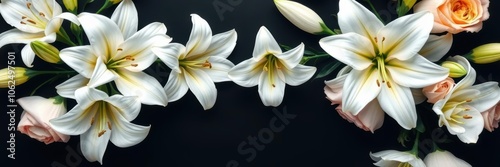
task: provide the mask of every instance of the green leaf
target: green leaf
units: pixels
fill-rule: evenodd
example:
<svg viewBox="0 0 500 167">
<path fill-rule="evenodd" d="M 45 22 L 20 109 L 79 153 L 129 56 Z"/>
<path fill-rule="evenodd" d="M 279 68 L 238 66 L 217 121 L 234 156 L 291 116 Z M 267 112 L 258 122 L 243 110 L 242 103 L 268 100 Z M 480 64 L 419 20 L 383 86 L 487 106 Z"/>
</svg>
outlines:
<svg viewBox="0 0 500 167">
<path fill-rule="evenodd" d="M 342 63 L 340 62 L 331 62 L 329 63 L 320 70 L 314 79 L 317 79 L 327 76 L 337 69 Z"/>
</svg>

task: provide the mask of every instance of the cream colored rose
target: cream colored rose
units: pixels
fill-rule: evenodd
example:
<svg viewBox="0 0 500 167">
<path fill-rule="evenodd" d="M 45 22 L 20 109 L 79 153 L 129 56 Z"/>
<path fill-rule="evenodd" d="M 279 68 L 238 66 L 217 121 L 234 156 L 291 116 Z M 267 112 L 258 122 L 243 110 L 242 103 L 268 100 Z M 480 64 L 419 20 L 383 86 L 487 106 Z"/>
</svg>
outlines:
<svg viewBox="0 0 500 167">
<path fill-rule="evenodd" d="M 485 111 L 481 113 L 483 117 L 484 121 L 484 128 L 489 131 L 493 133 L 494 129 L 498 128 L 500 120 L 500 102 L 488 110 Z"/>
<path fill-rule="evenodd" d="M 422 89 L 423 94 L 428 98 L 427 102 L 431 103 L 435 103 L 439 100 L 443 99 L 450 91 L 453 88 L 454 84 L 454 80 L 451 78 L 449 77 L 444 80 L 435 84 L 428 86 Z"/>
<path fill-rule="evenodd" d="M 414 6 L 414 12 L 425 11 L 430 11 L 433 13 L 435 22 L 432 32 L 433 33 L 449 32 L 455 34 L 463 31 L 472 32 L 477 32 L 482 29 L 482 21 L 488 20 L 489 16 L 488 8 L 489 6 L 489 0 L 422 0 Z"/>
<path fill-rule="evenodd" d="M 17 101 L 21 106 L 24 110 L 20 121 L 18 125 L 18 130 L 22 133 L 27 135 L 41 142 L 48 144 L 55 142 L 66 142 L 71 138 L 67 135 L 62 134 L 55 131 L 50 127 L 49 122 L 50 119 L 58 117 L 66 113 L 66 107 L 62 104 L 54 104 L 55 99 L 47 99 L 42 97 L 36 96 L 31 96 L 27 97 L 19 98 Z"/>
</svg>

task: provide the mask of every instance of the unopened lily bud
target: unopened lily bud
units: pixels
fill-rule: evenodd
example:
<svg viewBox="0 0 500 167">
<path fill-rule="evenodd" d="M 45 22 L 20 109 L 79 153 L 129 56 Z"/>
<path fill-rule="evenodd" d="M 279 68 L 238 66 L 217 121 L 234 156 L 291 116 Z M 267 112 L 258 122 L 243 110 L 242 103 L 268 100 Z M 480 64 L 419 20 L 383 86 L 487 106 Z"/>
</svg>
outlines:
<svg viewBox="0 0 500 167">
<path fill-rule="evenodd" d="M 123 0 L 107 0 L 113 4 L 117 4 L 121 2 Z"/>
<path fill-rule="evenodd" d="M 31 42 L 31 47 L 35 54 L 42 59 L 47 62 L 52 63 L 57 63 L 61 62 L 61 60 L 59 56 L 59 50 L 52 45 L 48 43 L 41 41 L 33 41 L 35 42 Z"/>
<path fill-rule="evenodd" d="M 441 65 L 441 66 L 449 69 L 449 77 L 454 78 L 458 78 L 463 76 L 467 74 L 467 70 L 460 64 L 456 62 L 450 61 L 444 61 Z"/>
<path fill-rule="evenodd" d="M 78 5 L 78 0 L 63 0 L 63 3 L 67 10 L 73 13 L 76 13 Z"/>
<path fill-rule="evenodd" d="M 327 27 L 321 17 L 311 9 L 297 2 L 292 1 L 288 0 L 274 0 L 274 2 L 281 14 L 297 27 L 306 32 L 313 34 L 326 34 L 330 35 L 335 34 L 332 30 Z"/>
<path fill-rule="evenodd" d="M 500 60 L 500 43 L 488 43 L 490 44 L 485 44 L 474 48 L 470 54 L 465 56 L 467 58 L 473 62 L 479 64 L 486 64 L 498 61 Z"/>
<path fill-rule="evenodd" d="M 406 14 L 414 5 L 416 2 L 416 0 L 404 0 L 400 1 L 402 3 L 400 4 L 399 5 L 399 6 L 397 10 L 398 16 L 402 16 Z"/>
<path fill-rule="evenodd" d="M 0 88 L 15 88 L 15 86 L 20 85 L 28 81 L 32 76 L 28 74 L 30 74 L 30 70 L 22 67 L 7 67 L 9 68 L 4 68 L 0 70 Z"/>
</svg>

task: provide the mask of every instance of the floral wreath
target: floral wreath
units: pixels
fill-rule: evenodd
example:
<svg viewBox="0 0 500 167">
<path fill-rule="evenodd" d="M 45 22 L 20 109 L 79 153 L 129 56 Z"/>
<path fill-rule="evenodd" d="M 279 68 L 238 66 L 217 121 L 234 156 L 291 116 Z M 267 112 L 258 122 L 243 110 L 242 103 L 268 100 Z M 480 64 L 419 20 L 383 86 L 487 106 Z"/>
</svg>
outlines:
<svg viewBox="0 0 500 167">
<path fill-rule="evenodd" d="M 454 34 L 481 31 L 483 21 L 489 18 L 489 0 L 397 0 L 398 18 L 385 24 L 380 17 L 355 0 L 340 0 L 337 17 L 339 29 L 330 29 L 313 10 L 297 2 L 286 0 L 274 0 L 277 9 L 292 23 L 303 31 L 316 35 L 324 35 L 318 42 L 324 52 L 307 51 L 303 43 L 295 47 L 280 45 L 265 26 L 261 26 L 256 36 L 252 57 L 235 65 L 228 59 L 236 45 L 237 33 L 234 29 L 214 35 L 207 21 L 197 14 L 191 14 L 192 28 L 187 44 L 173 43 L 164 23 L 154 22 L 138 28 L 138 13 L 132 0 L 106 0 L 99 11 L 92 13 L 85 11 L 85 6 L 93 1 L 62 0 L 66 11 L 54 0 L 1 0 L 0 12 L 4 20 L 15 28 L 0 34 L 0 47 L 14 43 L 25 43 L 21 56 L 25 67 L 17 66 L 13 63 L 0 71 L 0 88 L 12 89 L 36 76 L 49 74 L 55 76 L 34 89 L 31 96 L 19 98 L 17 102 L 24 110 L 17 128 L 22 133 L 47 144 L 55 142 L 67 142 L 71 136 L 79 135 L 82 154 L 90 162 L 99 161 L 101 165 L 109 140 L 116 146 L 123 148 L 138 144 L 146 138 L 151 127 L 131 123 L 140 113 L 142 105 L 155 105 L 164 106 L 180 99 L 190 90 L 205 110 L 212 109 L 218 96 L 215 83 L 231 81 L 243 87 L 258 87 L 259 96 L 264 106 L 278 106 L 282 103 L 286 85 L 298 86 L 313 78 L 327 77 L 343 65 L 335 77 L 325 81 L 324 93 L 340 116 L 363 130 L 373 132 L 382 127 L 386 114 L 397 122 L 402 129 L 398 140 L 403 146 L 414 137 L 414 148 L 405 151 L 387 150 L 368 154 L 377 166 L 470 166 L 470 164 L 439 148 L 437 143 L 433 143 L 433 152 L 420 159 L 418 147 L 419 136 L 426 131 L 415 105 L 428 105 L 438 118 L 438 127 L 445 126 L 450 134 L 455 135 L 464 143 L 476 143 L 484 128 L 491 132 L 497 127 L 500 120 L 500 88 L 497 82 L 491 81 L 475 84 L 476 72 L 472 65 L 492 63 L 500 60 L 500 43 L 491 43 L 478 46 L 468 54 L 445 57 L 452 45 Z M 49 98 L 34 95 L 38 88 L 60 76 L 72 76 L 56 86 L 58 96 Z M 161 63 L 171 69 L 167 82 L 164 86 L 154 77 L 145 72 L 154 63 Z M 33 61 L 37 57 L 51 64 L 66 67 L 53 71 L 38 71 L 33 68 Z M 318 70 L 308 62 L 325 57 L 336 58 Z M 99 13 L 117 5 L 110 17 Z M 67 112 L 67 100 L 77 101 Z M 51 44 L 57 41 L 65 47 L 57 47 Z"/>
</svg>

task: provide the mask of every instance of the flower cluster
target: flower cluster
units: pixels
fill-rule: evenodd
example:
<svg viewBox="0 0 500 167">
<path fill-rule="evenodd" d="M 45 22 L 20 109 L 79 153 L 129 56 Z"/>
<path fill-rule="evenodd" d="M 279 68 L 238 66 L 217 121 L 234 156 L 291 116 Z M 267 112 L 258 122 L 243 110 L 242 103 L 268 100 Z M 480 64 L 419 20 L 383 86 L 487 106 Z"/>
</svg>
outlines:
<svg viewBox="0 0 500 167">
<path fill-rule="evenodd" d="M 0 12 L 3 18 L 15 28 L 0 34 L 0 47 L 12 43 L 23 43 L 22 59 L 26 67 L 8 67 L 16 70 L 4 69 L 0 70 L 2 88 L 9 88 L 26 83 L 33 77 L 48 73 L 54 77 L 33 90 L 33 94 L 42 86 L 59 78 L 71 76 L 55 87 L 58 96 L 47 98 L 32 95 L 18 99 L 18 103 L 25 109 L 18 127 L 19 131 L 47 144 L 54 142 L 67 142 L 70 135 L 79 135 L 82 154 L 90 162 L 98 161 L 102 164 L 103 156 L 110 140 L 115 146 L 124 148 L 138 144 L 146 138 L 151 127 L 131 123 L 140 113 L 142 105 L 154 105 L 166 107 L 168 103 L 179 100 L 190 90 L 196 97 L 203 108 L 207 110 L 213 107 L 217 98 L 215 83 L 231 81 L 245 87 L 259 86 L 259 94 L 265 106 L 279 106 L 283 100 L 286 83 L 295 86 L 305 83 L 315 74 L 317 68 L 301 64 L 304 53 L 304 43 L 293 49 L 283 52 L 278 43 L 266 27 L 262 26 L 256 35 L 255 48 L 251 58 L 235 66 L 228 58 L 236 46 L 237 34 L 234 29 L 221 33 L 213 34 L 208 22 L 196 14 L 191 14 L 192 29 L 188 42 L 184 45 L 177 43 L 171 43 L 172 39 L 167 33 L 167 28 L 163 23 L 154 22 L 138 28 L 139 17 L 135 5 L 132 0 L 115 1 L 107 0 L 98 12 L 89 12 L 85 10 L 85 5 L 94 1 L 87 1 L 83 7 L 78 5 L 79 1 L 71 0 L 63 1 L 66 11 L 54 0 L 2 0 L 0 4 Z M 168 81 L 163 85 L 157 79 L 144 71 L 156 62 L 171 69 Z M 53 71 L 36 70 L 33 64 L 36 55 L 46 63 L 56 66 L 57 70 Z M 118 4 L 110 16 L 99 14 L 105 9 Z M 67 111 L 66 100 L 75 100 L 77 104 Z M 51 45 L 58 40 L 58 45 Z M 69 27 L 71 34 L 66 32 Z M 69 21 L 67 26 L 63 21 Z M 9 83 L 14 80 L 14 84 Z"/>
<path fill-rule="evenodd" d="M 435 142 L 434 152 L 427 155 L 424 160 L 419 158 L 418 142 L 420 134 L 425 133 L 424 125 L 421 121 L 428 118 L 419 117 L 416 105 L 430 105 L 438 120 L 438 127 L 446 126 L 450 134 L 455 135 L 464 143 L 476 143 L 483 129 L 491 131 L 498 127 L 499 118 L 498 109 L 500 98 L 500 88 L 497 82 L 492 81 L 475 84 L 476 72 L 469 62 L 484 64 L 497 61 L 500 56 L 497 43 L 486 44 L 475 48 L 470 54 L 445 57 L 452 45 L 453 35 L 464 31 L 477 32 L 481 30 L 483 21 L 489 18 L 488 8 L 489 0 L 423 0 L 419 2 L 408 0 L 399 0 L 397 11 L 399 17 L 386 24 L 381 21 L 377 13 L 373 13 L 355 0 L 340 0 L 338 18 L 339 34 L 332 33 L 319 41 L 321 48 L 334 58 L 346 65 L 334 79 L 326 81 L 324 91 L 328 99 L 340 116 L 363 130 L 373 132 L 383 126 L 385 113 L 396 121 L 403 129 L 399 140 L 404 145 L 412 133 L 415 137 L 414 148 L 404 152 L 389 150 L 369 154 L 377 166 L 471 166 L 466 162 L 457 158 L 447 151 L 440 150 Z M 295 25 L 308 33 L 315 34 L 329 30 L 319 16 L 314 11 L 299 3 L 286 0 L 274 0 L 275 4 L 281 13 Z M 405 14 L 412 9 L 413 14 Z"/>
<path fill-rule="evenodd" d="M 500 60 L 500 47 L 497 42 L 479 46 L 467 54 L 446 57 L 452 45 L 454 34 L 465 32 L 478 32 L 489 17 L 489 0 L 398 0 L 397 18 L 386 24 L 374 13 L 355 0 L 339 0 L 338 23 L 339 29 L 330 29 L 313 10 L 297 2 L 286 0 L 274 0 L 277 9 L 292 23 L 305 32 L 316 35 L 324 35 L 318 43 L 325 53 L 307 52 L 304 42 L 295 47 L 280 45 L 266 26 L 261 26 L 256 35 L 253 53 L 248 53 L 248 59 L 236 64 L 228 59 L 237 44 L 238 36 L 234 29 L 219 33 L 213 33 L 209 23 L 198 14 L 191 14 L 192 27 L 189 39 L 185 44 L 177 43 L 167 34 L 167 27 L 162 22 L 152 22 L 140 29 L 138 12 L 133 0 L 106 0 L 98 11 L 90 12 L 84 7 L 92 1 L 63 0 L 64 8 L 54 0 L 0 0 L 0 13 L 3 19 L 14 28 L 0 34 L 0 47 L 15 43 L 25 44 L 21 54 L 24 66 L 11 67 L 0 70 L 0 88 L 10 88 L 29 82 L 33 77 L 49 74 L 52 78 L 40 84 L 31 95 L 16 100 L 25 109 L 17 128 L 20 132 L 46 144 L 57 142 L 68 142 L 71 136 L 78 136 L 83 156 L 90 162 L 97 161 L 102 164 L 104 155 L 109 142 L 121 148 L 137 145 L 147 137 L 151 127 L 132 123 L 140 113 L 143 105 L 166 107 L 168 103 L 180 100 L 190 90 L 204 110 L 209 110 L 215 105 L 217 98 L 216 83 L 231 81 L 242 87 L 258 87 L 258 93 L 264 106 L 278 106 L 284 101 L 286 85 L 298 86 L 313 78 L 317 70 L 316 66 L 308 64 L 309 60 L 330 57 L 336 59 L 317 73 L 316 78 L 328 76 L 342 64 L 346 65 L 336 75 L 325 83 L 324 93 L 340 116 L 363 130 L 373 133 L 383 126 L 386 114 L 402 128 L 401 139 L 403 145 L 410 136 L 415 136 L 414 147 L 407 151 L 387 150 L 369 154 L 377 166 L 471 166 L 449 152 L 438 148 L 436 142 L 432 153 L 425 153 L 423 160 L 419 157 L 418 144 L 420 135 L 426 131 L 416 105 L 428 105 L 438 120 L 437 127 L 445 126 L 450 134 L 455 135 L 464 143 L 476 143 L 484 128 L 491 132 L 498 127 L 500 120 L 500 88 L 497 82 L 491 81 L 475 84 L 476 72 L 472 65 L 490 63 Z M 163 83 L 145 71 L 156 63 L 171 70 L 167 82 Z M 47 98 L 35 95 L 39 87 L 63 79 L 55 87 L 57 96 Z M 39 59 L 57 69 L 49 71 L 39 70 L 34 65 Z M 115 5 L 114 12 L 109 16 L 100 13 Z M 68 107 L 67 99 L 77 103 Z"/>
</svg>

